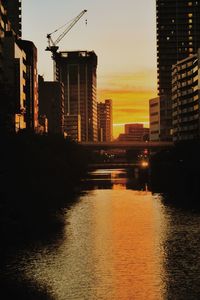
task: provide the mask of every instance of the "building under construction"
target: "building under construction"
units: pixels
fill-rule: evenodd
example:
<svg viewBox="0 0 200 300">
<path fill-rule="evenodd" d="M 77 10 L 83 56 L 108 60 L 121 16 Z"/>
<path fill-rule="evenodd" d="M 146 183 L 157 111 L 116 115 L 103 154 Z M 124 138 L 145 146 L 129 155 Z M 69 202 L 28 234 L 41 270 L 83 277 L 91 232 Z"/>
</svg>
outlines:
<svg viewBox="0 0 200 300">
<path fill-rule="evenodd" d="M 73 139 L 81 141 L 97 141 L 97 112 L 96 89 L 96 79 L 97 57 L 94 51 L 71 51 L 69 52 L 60 52 L 56 53 L 55 61 L 56 73 L 56 80 L 64 84 L 64 131 Z"/>
</svg>

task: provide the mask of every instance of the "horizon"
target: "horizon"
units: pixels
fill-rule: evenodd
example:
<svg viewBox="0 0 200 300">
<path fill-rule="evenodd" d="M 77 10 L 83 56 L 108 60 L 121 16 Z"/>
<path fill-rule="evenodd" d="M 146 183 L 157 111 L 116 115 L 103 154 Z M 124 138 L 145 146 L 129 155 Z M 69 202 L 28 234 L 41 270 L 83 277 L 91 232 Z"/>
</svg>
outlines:
<svg viewBox="0 0 200 300">
<path fill-rule="evenodd" d="M 77 23 L 63 39 L 59 44 L 59 51 L 75 51 L 75 49 L 87 49 L 87 51 L 94 51 L 98 57 L 97 76 L 97 102 L 107 99 L 112 99 L 113 103 L 113 136 L 117 137 L 119 133 L 123 132 L 119 124 L 134 123 L 140 123 L 147 124 L 149 121 L 149 99 L 153 98 L 157 96 L 156 77 L 156 35 L 155 14 L 156 8 L 153 0 L 147 2 L 143 0 L 139 3 L 133 3 L 129 0 L 125 0 L 123 3 L 112 0 L 108 3 L 104 2 L 94 4 L 91 0 L 87 0 L 83 5 L 87 12 Z M 53 1 L 43 0 L 38 11 L 38 5 L 32 0 L 24 0 L 22 3 L 22 38 L 32 40 L 38 49 L 38 74 L 43 75 L 45 80 L 52 80 L 53 74 L 53 62 L 50 55 L 45 50 L 47 43 L 46 34 L 55 30 L 79 14 L 83 9 L 78 0 L 71 3 L 67 3 L 63 0 L 61 0 L 59 6 Z M 48 14 L 46 18 L 44 17 L 48 6 Z M 60 34 L 56 33 L 54 39 Z M 35 23 L 36 17 L 37 14 L 37 23 Z"/>
</svg>

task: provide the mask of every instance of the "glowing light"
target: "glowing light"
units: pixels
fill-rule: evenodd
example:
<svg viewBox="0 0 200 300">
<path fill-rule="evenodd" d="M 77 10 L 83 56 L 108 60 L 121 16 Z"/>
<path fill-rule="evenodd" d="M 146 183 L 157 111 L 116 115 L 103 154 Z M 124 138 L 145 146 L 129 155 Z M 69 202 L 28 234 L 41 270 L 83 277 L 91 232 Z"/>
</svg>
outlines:
<svg viewBox="0 0 200 300">
<path fill-rule="evenodd" d="M 146 161 L 142 161 L 141 164 L 142 167 L 145 168 L 149 166 L 149 163 Z"/>
</svg>

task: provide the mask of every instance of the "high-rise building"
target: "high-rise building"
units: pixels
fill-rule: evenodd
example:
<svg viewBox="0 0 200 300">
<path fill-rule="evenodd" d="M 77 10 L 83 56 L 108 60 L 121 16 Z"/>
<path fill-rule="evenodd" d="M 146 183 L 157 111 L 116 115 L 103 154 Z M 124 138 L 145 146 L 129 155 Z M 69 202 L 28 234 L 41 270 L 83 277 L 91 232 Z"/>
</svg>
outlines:
<svg viewBox="0 0 200 300">
<path fill-rule="evenodd" d="M 26 83 L 26 55 L 24 51 L 15 43 L 15 38 L 12 34 L 7 36 L 3 39 L 4 51 L 4 55 L 5 55 L 3 64 L 4 68 L 4 75 L 5 97 L 1 101 L 1 109 L 3 106 L 3 112 L 4 112 L 0 121 L 5 129 L 9 131 L 18 131 L 26 128 L 25 120 L 26 104 L 26 95 L 25 91 Z"/>
<path fill-rule="evenodd" d="M 154 98 L 149 100 L 149 112 L 150 130 L 150 140 L 153 141 L 159 141 L 160 139 L 160 98 L 158 97 Z"/>
<path fill-rule="evenodd" d="M 22 30 L 21 19 L 21 0 L 1 0 L 4 6 L 7 11 L 8 18 L 11 23 L 11 26 L 14 31 L 19 38 L 21 38 L 22 34 L 21 28 Z"/>
<path fill-rule="evenodd" d="M 108 99 L 104 101 L 106 102 L 101 102 L 97 103 L 97 107 L 98 133 L 98 141 L 110 141 L 112 140 L 113 132 L 112 134 L 113 129 L 112 110 L 112 100 L 110 99 Z"/>
<path fill-rule="evenodd" d="M 0 0 L 0 96 L 1 100 L 0 105 L 0 130 L 7 131 L 17 131 L 26 127 L 25 118 L 26 101 L 25 88 L 25 84 L 26 68 L 25 64 L 26 56 L 25 52 L 15 43 L 16 39 L 16 36 L 21 37 L 20 27 L 21 29 L 21 1 L 14 1 Z"/>
<path fill-rule="evenodd" d="M 43 77 L 41 76 L 40 75 L 38 80 L 39 86 L 39 114 L 41 119 L 46 120 L 47 117 L 48 123 L 48 133 L 53 134 L 58 134 L 63 135 L 64 133 L 64 95 L 63 84 L 59 82 L 48 81 L 44 81 Z"/>
<path fill-rule="evenodd" d="M 196 53 L 200 43 L 200 1 L 194 0 L 156 0 L 157 22 L 157 59 L 158 81 L 158 93 L 160 97 L 160 140 L 168 140 L 172 138 L 171 134 L 172 124 L 172 110 L 171 87 L 171 75 L 172 65 L 178 61 Z"/>
<path fill-rule="evenodd" d="M 25 40 L 18 40 L 17 43 L 20 47 L 22 49 L 23 49 L 26 54 L 26 86 L 25 90 L 26 94 L 26 127 L 28 130 L 37 131 L 38 125 L 38 85 L 37 64 L 37 49 L 34 44 L 33 42 Z"/>
<path fill-rule="evenodd" d="M 178 62 L 177 64 L 173 65 L 172 72 L 172 113 L 173 135 L 173 141 L 189 140 L 200 139 L 200 48 L 197 54 L 191 56 Z"/>
<path fill-rule="evenodd" d="M 3 82 L 4 76 L 3 57 L 4 59 L 3 46 L 3 39 L 5 36 L 5 32 L 11 30 L 11 25 L 8 19 L 7 12 L 3 4 L 4 3 L 3 0 L 0 0 L 0 93 L 1 99 L 3 96 L 3 90 L 4 86 Z"/>
<path fill-rule="evenodd" d="M 61 52 L 57 53 L 56 58 L 56 77 L 58 81 L 63 82 L 64 86 L 64 103 L 65 125 L 65 130 L 68 135 L 72 136 L 71 130 L 71 126 L 69 127 L 67 126 L 68 122 L 67 117 L 71 115 L 76 116 L 76 120 L 80 120 L 80 128 L 77 127 L 77 130 L 81 132 L 81 141 L 97 141 L 97 112 L 96 89 L 96 79 L 97 57 L 94 51 L 74 51 L 70 52 Z"/>
<path fill-rule="evenodd" d="M 24 128 L 35 131 L 37 131 L 38 125 L 38 94 L 37 71 L 37 50 L 34 44 L 30 41 L 21 40 L 21 0 L 15 0 L 11 1 L 5 0 L 0 0 L 0 95 L 1 99 L 0 108 L 0 126 L 2 130 L 18 130 Z"/>
</svg>

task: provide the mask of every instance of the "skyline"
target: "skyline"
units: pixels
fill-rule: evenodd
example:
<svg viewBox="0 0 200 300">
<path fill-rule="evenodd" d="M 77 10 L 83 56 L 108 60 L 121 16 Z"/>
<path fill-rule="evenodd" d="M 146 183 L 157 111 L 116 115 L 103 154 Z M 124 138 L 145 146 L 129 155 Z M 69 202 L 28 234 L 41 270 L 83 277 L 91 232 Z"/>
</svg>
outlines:
<svg viewBox="0 0 200 300">
<path fill-rule="evenodd" d="M 114 136 L 123 131 L 123 125 L 120 124 L 141 122 L 147 125 L 148 121 L 148 105 L 149 99 L 156 96 L 156 19 L 155 4 L 153 0 L 147 2 L 144 0 L 139 3 L 134 3 L 130 0 L 126 0 L 122 3 L 111 0 L 108 4 L 104 1 L 95 4 L 90 0 L 84 1 L 84 7 L 77 0 L 72 3 L 67 3 L 63 0 L 59 1 L 60 5 L 52 1 L 43 0 L 38 10 L 38 5 L 32 0 L 24 0 L 22 3 L 22 38 L 33 40 L 38 50 L 38 73 L 44 76 L 45 80 L 52 80 L 53 76 L 53 63 L 50 53 L 45 51 L 47 44 L 47 40 L 46 35 L 71 20 L 80 13 L 83 9 L 87 9 L 87 12 L 70 31 L 59 44 L 59 51 L 86 50 L 94 50 L 98 57 L 97 78 L 97 102 L 107 99 L 113 99 L 113 112 Z M 51 37 L 54 39 L 62 32 L 63 28 L 56 34 Z"/>
</svg>

